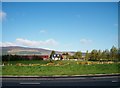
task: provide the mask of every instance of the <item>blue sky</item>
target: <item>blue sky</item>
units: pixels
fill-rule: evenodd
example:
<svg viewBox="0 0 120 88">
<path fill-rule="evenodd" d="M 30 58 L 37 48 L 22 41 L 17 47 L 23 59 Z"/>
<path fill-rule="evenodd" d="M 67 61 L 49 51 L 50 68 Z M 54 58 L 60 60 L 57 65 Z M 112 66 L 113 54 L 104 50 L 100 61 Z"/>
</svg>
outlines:
<svg viewBox="0 0 120 88">
<path fill-rule="evenodd" d="M 119 2 L 119 0 L 2 0 L 2 2 Z"/>
<path fill-rule="evenodd" d="M 17 46 L 15 45 L 30 47 L 35 47 L 64 51 L 83 51 L 95 49 L 99 49 L 103 50 L 106 49 L 110 49 L 113 45 L 117 47 L 118 35 L 118 6 L 117 2 L 80 2 L 72 3 L 74 2 L 68 3 L 70 2 L 64 3 L 66 2 L 56 3 L 51 2 L 49 3 L 44 3 L 40 2 L 35 3 L 25 2 L 22 3 L 18 2 L 14 3 L 10 2 L 12 3 L 2 3 L 2 10 L 1 12 L 3 21 L 2 24 L 2 45 L 5 46 Z"/>
</svg>

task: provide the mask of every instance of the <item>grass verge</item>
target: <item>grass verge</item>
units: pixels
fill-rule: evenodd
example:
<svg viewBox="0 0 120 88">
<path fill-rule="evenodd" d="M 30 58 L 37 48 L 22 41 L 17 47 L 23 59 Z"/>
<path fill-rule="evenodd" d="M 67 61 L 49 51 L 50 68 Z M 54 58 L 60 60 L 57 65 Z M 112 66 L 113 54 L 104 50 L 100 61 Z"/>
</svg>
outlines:
<svg viewBox="0 0 120 88">
<path fill-rule="evenodd" d="M 91 62 L 93 64 L 86 64 L 86 61 L 85 63 L 76 61 L 53 61 L 53 63 L 51 63 L 48 61 L 10 61 L 12 62 L 8 62 L 7 65 L 3 66 L 2 69 L 2 75 L 7 75 L 22 76 L 20 75 L 25 76 L 37 76 L 35 75 L 40 76 L 45 76 L 62 75 L 79 75 L 96 74 L 104 74 L 119 73 L 120 63 L 116 63 L 104 64 L 105 63 L 101 64 L 97 64 L 98 62 L 95 62 L 96 64 L 94 64 Z M 19 63 L 23 64 L 25 65 L 16 66 L 18 65 L 15 65 Z M 34 64 L 32 65 L 29 64 Z"/>
</svg>

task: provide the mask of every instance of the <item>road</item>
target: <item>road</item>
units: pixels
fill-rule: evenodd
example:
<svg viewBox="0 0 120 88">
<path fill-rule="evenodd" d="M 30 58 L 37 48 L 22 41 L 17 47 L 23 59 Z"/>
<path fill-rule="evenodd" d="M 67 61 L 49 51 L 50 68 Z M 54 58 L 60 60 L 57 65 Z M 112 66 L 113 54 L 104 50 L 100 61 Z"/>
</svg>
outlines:
<svg viewBox="0 0 120 88">
<path fill-rule="evenodd" d="M 93 87 L 97 86 L 95 87 L 99 86 L 112 87 L 120 88 L 120 79 L 119 81 L 120 76 L 87 76 L 89 77 L 85 76 L 81 77 L 82 76 L 79 76 L 75 77 L 24 77 L 20 78 L 16 77 L 12 78 L 13 77 L 8 78 L 6 77 L 2 78 L 2 84 L 3 88 L 5 87 L 12 86 L 33 86 L 31 87 L 36 86 L 40 86 L 38 87 L 46 86 L 46 87 L 50 86 L 54 87 L 52 86 L 80 86 L 78 87 L 87 86 L 85 87 L 90 86 L 88 87 L 93 86 L 91 87 L 95 86 Z"/>
</svg>

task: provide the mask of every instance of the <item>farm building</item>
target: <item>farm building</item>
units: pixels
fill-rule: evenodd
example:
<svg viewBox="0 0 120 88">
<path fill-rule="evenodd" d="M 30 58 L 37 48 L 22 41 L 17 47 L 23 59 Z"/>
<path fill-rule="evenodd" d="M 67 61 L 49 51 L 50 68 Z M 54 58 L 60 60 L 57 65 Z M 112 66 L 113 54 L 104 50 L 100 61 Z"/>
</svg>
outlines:
<svg viewBox="0 0 120 88">
<path fill-rule="evenodd" d="M 49 59 L 49 55 L 22 55 L 21 57 L 30 59 L 30 60 L 35 58 L 45 60 Z"/>
<path fill-rule="evenodd" d="M 53 54 L 51 59 L 54 60 L 62 60 L 63 59 L 61 54 Z"/>
</svg>

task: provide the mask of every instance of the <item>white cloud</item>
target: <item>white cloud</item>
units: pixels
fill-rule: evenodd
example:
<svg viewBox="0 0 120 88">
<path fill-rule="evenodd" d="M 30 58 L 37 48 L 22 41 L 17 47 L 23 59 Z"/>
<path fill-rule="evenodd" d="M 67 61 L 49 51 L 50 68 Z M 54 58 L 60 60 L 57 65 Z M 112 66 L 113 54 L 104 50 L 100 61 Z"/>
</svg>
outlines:
<svg viewBox="0 0 120 88">
<path fill-rule="evenodd" d="M 82 44 L 90 44 L 94 41 L 87 39 L 81 39 L 80 42 Z"/>
<path fill-rule="evenodd" d="M 5 19 L 7 14 L 5 12 L 1 11 L 0 12 L 0 20 L 4 20 Z"/>
<path fill-rule="evenodd" d="M 25 46 L 37 47 L 44 46 L 52 46 L 57 45 L 57 42 L 53 39 L 49 39 L 45 41 L 34 41 L 20 38 L 16 39 L 16 41 L 17 43 L 22 45 Z"/>
<path fill-rule="evenodd" d="M 17 46 L 17 44 L 10 42 L 3 42 L 5 43 L 0 42 L 0 47 L 3 46 L 3 47 L 12 46 Z"/>
<path fill-rule="evenodd" d="M 19 38 L 15 40 L 17 41 L 16 42 L 19 44 L 26 46 L 38 47 L 41 46 L 52 46 L 57 45 L 57 42 L 53 39 L 49 39 L 45 41 L 33 41 L 25 39 Z"/>
<path fill-rule="evenodd" d="M 40 30 L 40 33 L 46 33 L 48 31 L 44 30 Z"/>
<path fill-rule="evenodd" d="M 49 39 L 44 41 L 34 41 L 26 39 L 18 38 L 17 38 L 15 42 L 8 42 L 0 43 L 0 46 L 5 46 L 3 47 L 8 46 L 21 46 L 34 47 L 50 47 L 58 45 L 58 42 L 53 39 Z"/>
</svg>

